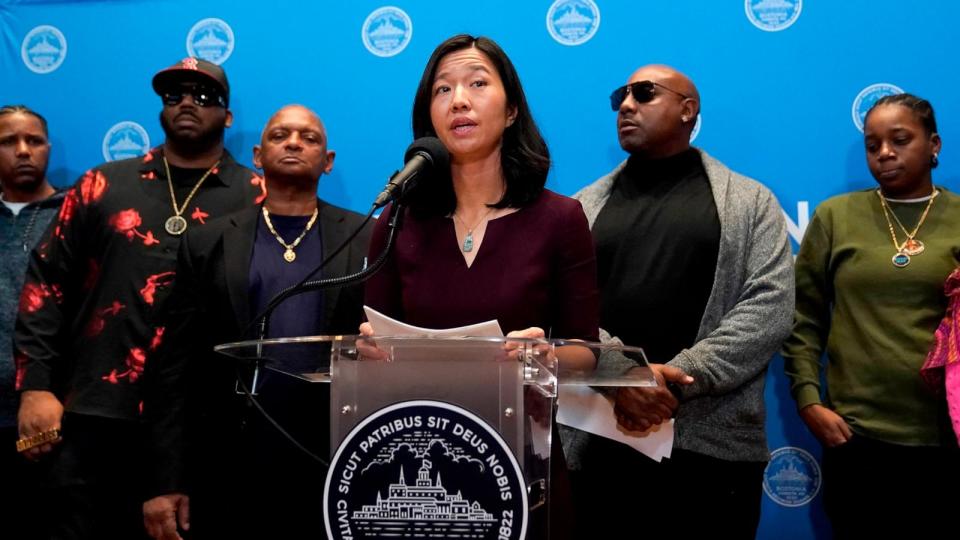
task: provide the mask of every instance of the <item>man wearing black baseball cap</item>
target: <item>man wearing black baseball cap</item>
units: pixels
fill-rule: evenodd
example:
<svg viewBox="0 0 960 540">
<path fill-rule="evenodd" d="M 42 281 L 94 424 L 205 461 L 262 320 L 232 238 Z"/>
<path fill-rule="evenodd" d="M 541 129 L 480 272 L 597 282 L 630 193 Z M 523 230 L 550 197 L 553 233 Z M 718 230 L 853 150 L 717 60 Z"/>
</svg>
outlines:
<svg viewBox="0 0 960 540">
<path fill-rule="evenodd" d="M 265 187 L 259 175 L 236 163 L 223 144 L 224 130 L 232 124 L 227 77 L 220 67 L 200 59 L 187 58 L 156 74 L 152 86 L 162 100 L 161 123 L 167 140 L 142 157 L 102 164 L 85 173 L 66 197 L 62 209 L 32 255 L 18 312 L 14 343 L 20 369 L 19 446 L 27 457 L 47 463 L 51 479 L 43 498 L 46 518 L 38 534 L 45 538 L 143 538 L 138 476 L 142 454 L 138 427 L 143 370 L 163 340 L 165 328 L 157 322 L 173 282 L 180 236 L 189 228 L 202 227 L 213 218 L 245 208 L 262 200 Z"/>
<path fill-rule="evenodd" d="M 188 82 L 212 84 L 221 94 L 225 99 L 223 106 L 229 106 L 229 83 L 225 71 L 220 66 L 206 60 L 189 57 L 157 73 L 154 77 L 152 83 L 155 92 L 160 96 L 170 85 L 176 85 L 182 82 Z"/>
</svg>

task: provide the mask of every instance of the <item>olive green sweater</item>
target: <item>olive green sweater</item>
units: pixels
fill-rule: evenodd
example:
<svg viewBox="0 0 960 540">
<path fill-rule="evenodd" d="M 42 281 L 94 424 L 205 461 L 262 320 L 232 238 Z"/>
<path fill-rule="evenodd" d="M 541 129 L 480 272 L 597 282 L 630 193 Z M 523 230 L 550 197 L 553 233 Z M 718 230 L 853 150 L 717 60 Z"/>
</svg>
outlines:
<svg viewBox="0 0 960 540">
<path fill-rule="evenodd" d="M 806 231 L 796 262 L 796 315 L 792 335 L 784 344 L 785 367 L 798 408 L 822 401 L 843 417 L 855 433 L 887 442 L 908 445 L 941 445 L 945 440 L 943 399 L 933 395 L 918 375 L 947 304 L 942 285 L 960 261 L 960 197 L 941 189 L 916 237 L 926 245 L 923 253 L 912 257 L 907 267 L 897 268 L 891 262 L 896 250 L 875 188 L 834 197 L 819 205 Z M 891 203 L 890 207 L 909 230 L 917 224 L 927 202 Z M 820 374 L 822 353 L 826 352 L 826 388 L 821 393 Z M 906 236 L 891 216 L 900 243 Z"/>
</svg>

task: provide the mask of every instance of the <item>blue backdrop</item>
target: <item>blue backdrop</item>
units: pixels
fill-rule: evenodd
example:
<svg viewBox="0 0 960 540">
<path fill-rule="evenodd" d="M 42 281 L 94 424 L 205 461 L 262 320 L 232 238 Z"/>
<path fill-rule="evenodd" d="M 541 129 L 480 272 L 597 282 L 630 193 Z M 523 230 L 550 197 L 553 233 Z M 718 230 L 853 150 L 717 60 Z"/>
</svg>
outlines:
<svg viewBox="0 0 960 540">
<path fill-rule="evenodd" d="M 873 185 L 863 155 L 859 117 L 879 96 L 902 89 L 930 99 L 937 111 L 944 147 L 935 181 L 955 189 L 960 168 L 951 141 L 960 140 L 958 100 L 953 99 L 960 75 L 950 64 L 959 49 L 955 21 L 960 15 L 960 3 L 943 0 L 906 4 L 899 0 L 697 0 L 675 1 L 553 0 L 446 2 L 419 0 L 329 2 L 307 1 L 102 1 L 0 0 L 0 103 L 26 103 L 48 117 L 53 145 L 50 176 L 56 185 L 68 185 L 86 168 L 108 159 L 138 154 L 164 139 L 157 118 L 161 104 L 148 83 L 155 72 L 191 53 L 223 64 L 230 77 L 235 124 L 227 135 L 227 146 L 241 162 L 251 164 L 251 151 L 268 116 L 283 104 L 298 102 L 317 110 L 327 125 L 331 148 L 338 151 L 335 171 L 321 182 L 320 195 L 335 204 L 364 212 L 410 143 L 410 108 L 418 79 L 432 49 L 445 38 L 461 32 L 491 36 L 502 45 L 517 66 L 536 117 L 555 157 L 548 187 L 570 195 L 623 160 L 607 98 L 640 64 L 667 63 L 691 75 L 703 97 L 701 126 L 694 143 L 738 171 L 766 183 L 779 198 L 788 220 L 795 249 L 815 205 L 832 195 Z M 819 492 L 818 446 L 799 422 L 782 373 L 782 359 L 775 358 L 767 379 L 768 431 L 774 458 L 767 472 L 760 538 L 807 538 L 827 536 Z"/>
</svg>

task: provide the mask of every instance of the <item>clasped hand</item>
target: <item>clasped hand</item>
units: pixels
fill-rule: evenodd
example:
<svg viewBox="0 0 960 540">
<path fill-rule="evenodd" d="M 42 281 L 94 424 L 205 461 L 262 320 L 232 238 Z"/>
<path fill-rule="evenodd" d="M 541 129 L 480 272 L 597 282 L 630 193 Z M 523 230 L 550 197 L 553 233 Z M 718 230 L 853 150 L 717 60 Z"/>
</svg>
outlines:
<svg viewBox="0 0 960 540">
<path fill-rule="evenodd" d="M 672 418 L 679 405 L 678 399 L 667 387 L 667 383 L 686 385 L 692 384 L 694 379 L 680 369 L 673 366 L 662 364 L 649 364 L 657 383 L 656 387 L 623 387 L 617 390 L 614 407 L 614 412 L 620 425 L 626 430 L 644 432 Z"/>
</svg>

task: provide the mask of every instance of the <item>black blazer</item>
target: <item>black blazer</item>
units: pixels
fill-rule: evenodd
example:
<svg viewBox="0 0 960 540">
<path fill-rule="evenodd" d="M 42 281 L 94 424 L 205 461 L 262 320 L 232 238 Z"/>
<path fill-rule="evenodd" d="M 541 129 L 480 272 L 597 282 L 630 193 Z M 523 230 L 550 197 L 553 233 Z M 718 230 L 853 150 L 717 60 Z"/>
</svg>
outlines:
<svg viewBox="0 0 960 540">
<path fill-rule="evenodd" d="M 214 345 L 252 338 L 254 333 L 244 331 L 252 317 L 248 292 L 248 278 L 260 207 L 256 206 L 213 221 L 202 228 L 190 229 L 181 242 L 174 286 L 162 321 L 165 328 L 159 350 L 145 366 L 143 415 L 148 471 L 148 498 L 165 493 L 190 491 L 189 469 L 197 470 L 190 455 L 204 455 L 204 446 L 226 442 L 229 438 L 237 418 L 238 399 L 235 392 L 235 372 L 229 360 L 213 352 Z M 362 286 L 325 290 L 323 325 L 326 334 L 355 334 L 362 319 Z M 324 247 L 336 248 L 363 222 L 361 215 L 318 201 L 320 231 Z M 355 273 L 363 268 L 372 228 L 369 223 L 323 271 L 323 276 L 339 276 Z"/>
</svg>

